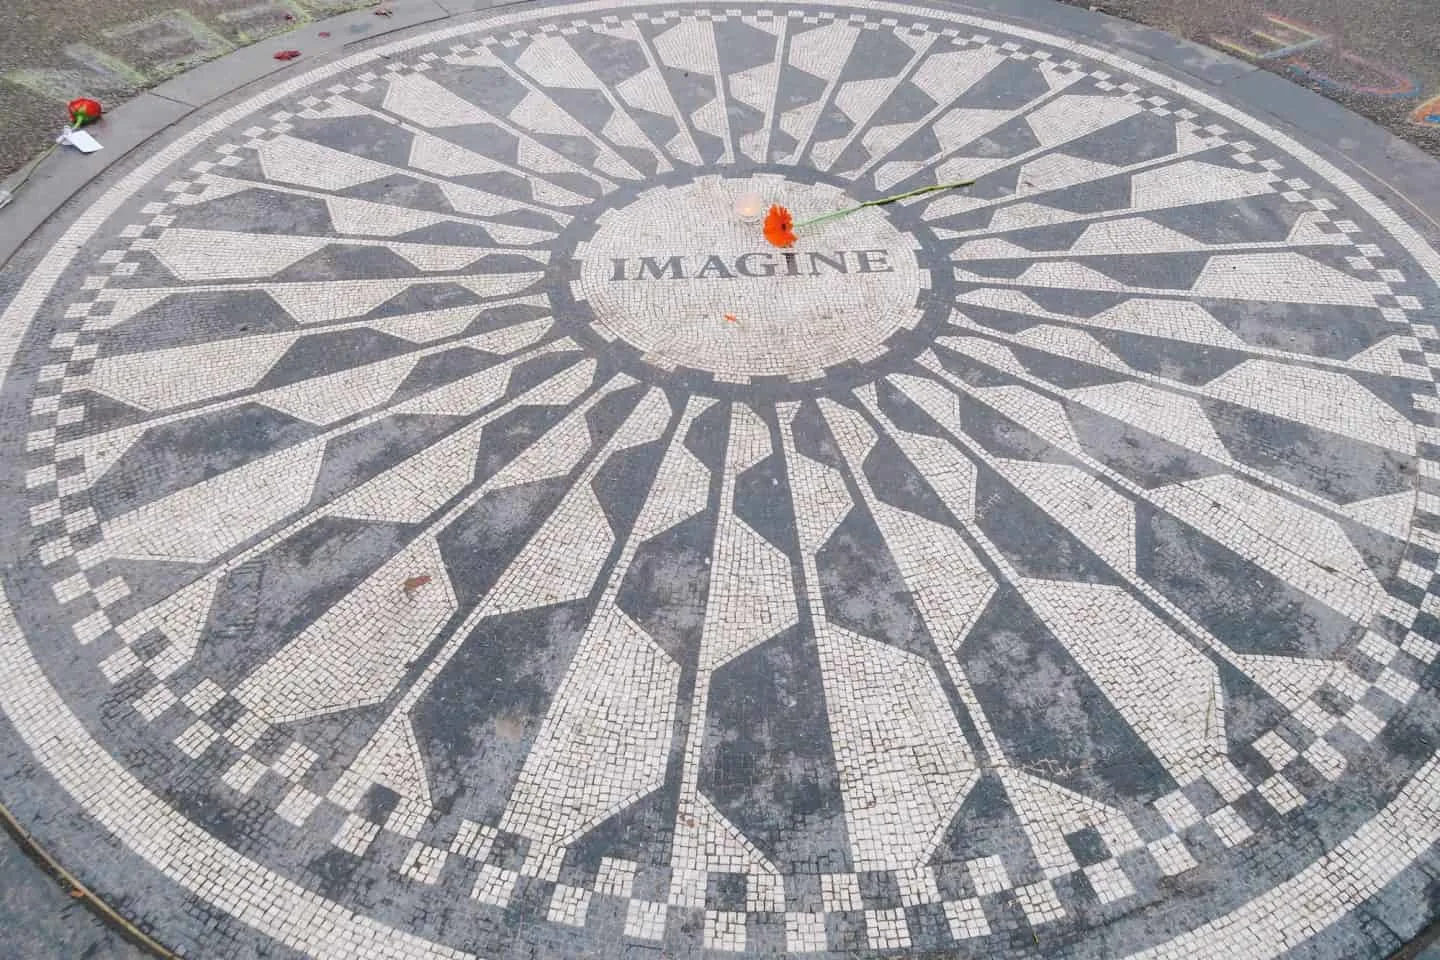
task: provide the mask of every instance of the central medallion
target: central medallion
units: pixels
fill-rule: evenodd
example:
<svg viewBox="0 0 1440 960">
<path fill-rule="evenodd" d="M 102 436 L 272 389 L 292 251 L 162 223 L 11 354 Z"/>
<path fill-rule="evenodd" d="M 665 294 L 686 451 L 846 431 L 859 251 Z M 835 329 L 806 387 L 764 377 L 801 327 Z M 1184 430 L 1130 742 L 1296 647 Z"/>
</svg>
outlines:
<svg viewBox="0 0 1440 960">
<path fill-rule="evenodd" d="M 704 176 L 678 186 L 657 186 L 599 217 L 594 235 L 577 249 L 580 268 L 573 295 L 591 306 L 596 331 L 607 340 L 620 339 L 638 350 L 646 361 L 666 369 L 689 368 L 711 373 L 717 380 L 740 383 L 775 376 L 798 382 L 822 376 L 828 367 L 877 360 L 896 331 L 915 328 L 922 315 L 917 300 L 929 277 L 917 261 L 918 242 L 895 226 L 884 211 L 871 207 L 802 231 L 794 248 L 771 247 L 758 224 L 744 220 L 736 205 L 751 193 L 788 208 L 799 222 L 856 204 L 837 185 L 793 183 L 777 176 L 734 177 Z"/>
</svg>

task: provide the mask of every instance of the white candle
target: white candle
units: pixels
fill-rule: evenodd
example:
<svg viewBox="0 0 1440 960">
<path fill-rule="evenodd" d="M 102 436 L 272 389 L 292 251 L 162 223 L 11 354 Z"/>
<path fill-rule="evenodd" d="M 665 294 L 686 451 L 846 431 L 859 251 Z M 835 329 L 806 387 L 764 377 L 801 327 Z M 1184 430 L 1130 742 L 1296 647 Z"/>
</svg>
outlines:
<svg viewBox="0 0 1440 960">
<path fill-rule="evenodd" d="M 752 191 L 748 191 L 738 196 L 735 201 L 735 211 L 741 219 L 748 222 L 756 220 L 761 216 L 764 205 L 764 201 L 760 195 Z"/>
</svg>

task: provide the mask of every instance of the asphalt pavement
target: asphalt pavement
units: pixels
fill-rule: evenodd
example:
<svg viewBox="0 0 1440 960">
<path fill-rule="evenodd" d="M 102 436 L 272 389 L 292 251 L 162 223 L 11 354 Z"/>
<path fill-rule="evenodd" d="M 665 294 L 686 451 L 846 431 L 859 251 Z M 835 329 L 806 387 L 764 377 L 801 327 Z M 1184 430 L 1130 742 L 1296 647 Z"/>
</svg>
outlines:
<svg viewBox="0 0 1440 960">
<path fill-rule="evenodd" d="M 1440 21 L 1435 0 L 1158 0 L 1066 0 L 1073 5 L 1128 19 L 1202 43 L 1274 72 L 1345 105 L 1435 155 L 1440 157 Z"/>
</svg>

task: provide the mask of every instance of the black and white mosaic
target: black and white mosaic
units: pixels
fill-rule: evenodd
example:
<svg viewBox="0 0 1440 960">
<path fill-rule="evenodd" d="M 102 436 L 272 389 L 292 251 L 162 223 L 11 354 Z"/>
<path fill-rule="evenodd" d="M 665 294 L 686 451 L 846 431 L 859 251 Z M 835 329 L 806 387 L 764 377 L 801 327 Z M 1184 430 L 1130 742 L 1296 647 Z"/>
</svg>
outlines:
<svg viewBox="0 0 1440 960">
<path fill-rule="evenodd" d="M 37 770 L 82 813 L 66 830 L 107 835 L 217 916 L 184 946 L 196 955 L 242 955 L 247 929 L 302 955 L 350 958 L 803 955 L 1266 957 L 1300 946 L 1315 956 L 1381 956 L 1384 940 L 1353 919 L 1378 893 L 1424 867 L 1440 831 L 1434 663 L 1440 650 L 1440 401 L 1436 397 L 1440 255 L 1343 173 L 1282 134 L 1162 75 L 1062 39 L 922 7 L 793 3 L 723 8 L 619 3 L 530 8 L 349 56 L 236 105 L 135 164 L 45 252 L 4 314 L 3 448 L 5 593 L 0 612 L 0 706 L 27 749 L 0 755 L 7 778 Z M 805 229 L 791 251 L 768 246 L 755 215 L 777 201 L 803 219 L 886 195 L 970 177 L 974 187 L 924 195 Z M 164 908 L 137 898 L 130 911 L 166 940 Z"/>
</svg>

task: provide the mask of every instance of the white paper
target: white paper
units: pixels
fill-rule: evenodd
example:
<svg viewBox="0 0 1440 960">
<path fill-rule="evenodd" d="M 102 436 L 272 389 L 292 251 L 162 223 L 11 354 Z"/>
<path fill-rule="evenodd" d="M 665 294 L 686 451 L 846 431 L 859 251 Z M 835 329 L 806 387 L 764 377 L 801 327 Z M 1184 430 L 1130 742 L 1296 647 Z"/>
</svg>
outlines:
<svg viewBox="0 0 1440 960">
<path fill-rule="evenodd" d="M 92 135 L 84 130 L 65 128 L 55 141 L 60 144 L 73 146 L 86 154 L 92 153 L 103 149 L 103 145 L 98 142 Z"/>
</svg>

